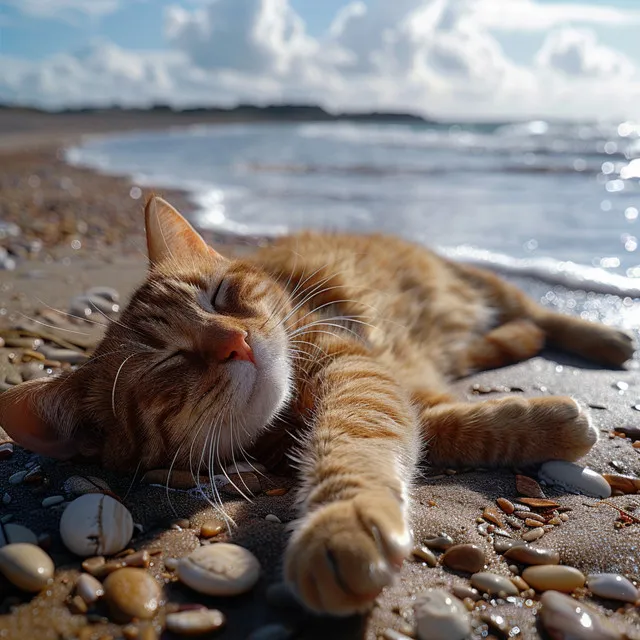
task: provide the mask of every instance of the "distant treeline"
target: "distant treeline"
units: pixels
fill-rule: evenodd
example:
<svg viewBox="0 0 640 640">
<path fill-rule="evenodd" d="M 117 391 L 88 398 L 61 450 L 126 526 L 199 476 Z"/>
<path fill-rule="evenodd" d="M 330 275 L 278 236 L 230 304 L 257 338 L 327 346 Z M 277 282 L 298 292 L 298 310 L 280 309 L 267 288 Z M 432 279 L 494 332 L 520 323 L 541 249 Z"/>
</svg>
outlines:
<svg viewBox="0 0 640 640">
<path fill-rule="evenodd" d="M 188 115 L 208 115 L 216 117 L 245 118 L 260 120 L 274 120 L 335 121 L 344 120 L 366 122 L 379 122 L 412 123 L 420 124 L 435 122 L 421 116 L 409 113 L 380 111 L 331 113 L 317 105 L 279 104 L 263 106 L 240 104 L 234 107 L 201 107 L 177 109 L 169 105 L 160 104 L 144 108 L 114 106 L 99 108 L 90 107 L 49 110 L 27 107 L 0 104 L 0 110 L 26 113 L 67 114 L 99 114 L 134 113 Z"/>
</svg>

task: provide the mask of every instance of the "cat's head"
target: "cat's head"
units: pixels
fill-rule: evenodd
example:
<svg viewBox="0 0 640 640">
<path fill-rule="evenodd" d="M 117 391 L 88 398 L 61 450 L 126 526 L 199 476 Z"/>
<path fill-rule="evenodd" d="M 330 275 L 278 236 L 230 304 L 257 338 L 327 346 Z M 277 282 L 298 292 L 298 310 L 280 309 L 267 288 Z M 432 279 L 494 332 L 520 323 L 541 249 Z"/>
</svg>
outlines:
<svg viewBox="0 0 640 640">
<path fill-rule="evenodd" d="M 229 260 L 214 251 L 177 211 L 156 196 L 147 203 L 145 215 L 150 268 L 145 282 L 139 287 L 117 321 L 110 322 L 104 338 L 89 361 L 75 371 L 53 378 L 25 383 L 0 395 L 0 424 L 12 438 L 29 449 L 47 456 L 66 458 L 76 456 L 95 457 L 105 466 L 116 468 L 161 467 L 174 463 L 179 468 L 203 468 L 247 447 L 269 423 L 288 398 L 291 371 L 284 319 L 291 305 L 283 289 L 265 273 L 243 260 Z"/>
</svg>

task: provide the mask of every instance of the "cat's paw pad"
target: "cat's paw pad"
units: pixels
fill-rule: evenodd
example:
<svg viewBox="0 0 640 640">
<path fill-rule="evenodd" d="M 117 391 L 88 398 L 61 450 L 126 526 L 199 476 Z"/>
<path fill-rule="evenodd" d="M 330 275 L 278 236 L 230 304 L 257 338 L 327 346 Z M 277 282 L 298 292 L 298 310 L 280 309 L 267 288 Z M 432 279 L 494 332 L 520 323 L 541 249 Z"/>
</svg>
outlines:
<svg viewBox="0 0 640 640">
<path fill-rule="evenodd" d="M 411 550 L 411 538 L 400 503 L 391 493 L 365 492 L 352 499 L 336 502 L 320 507 L 304 518 L 290 540 L 285 557 L 285 575 L 288 585 L 305 606 L 314 612 L 336 615 L 349 615 L 366 610 L 384 587 L 390 583 Z"/>
<path fill-rule="evenodd" d="M 557 459 L 576 460 L 585 455 L 598 440 L 598 432 L 591 422 L 589 416 L 580 406 L 577 401 L 569 397 L 551 397 L 547 398 L 536 398 L 529 401 L 534 430 L 538 424 L 543 434 L 548 433 L 548 443 L 551 448 L 549 457 Z"/>
</svg>

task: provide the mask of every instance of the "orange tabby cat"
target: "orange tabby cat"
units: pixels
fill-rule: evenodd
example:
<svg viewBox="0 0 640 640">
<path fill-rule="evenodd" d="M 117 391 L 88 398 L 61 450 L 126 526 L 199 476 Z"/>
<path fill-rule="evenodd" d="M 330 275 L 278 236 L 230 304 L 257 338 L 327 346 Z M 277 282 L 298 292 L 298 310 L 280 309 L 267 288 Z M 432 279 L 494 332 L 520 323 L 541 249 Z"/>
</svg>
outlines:
<svg viewBox="0 0 640 640">
<path fill-rule="evenodd" d="M 620 330 L 549 312 L 491 273 L 445 260 L 422 248 L 392 237 L 303 234 L 285 238 L 245 259 L 229 260 L 213 251 L 170 204 L 153 197 L 145 207 L 150 271 L 117 322 L 112 323 L 92 359 L 78 370 L 53 379 L 29 382 L 0 396 L 0 423 L 16 441 L 37 452 L 57 457 L 88 456 L 112 468 L 215 468 L 254 443 L 279 415 L 295 438 L 300 480 L 299 499 L 300 515 L 286 553 L 285 571 L 288 582 L 310 610 L 344 615 L 367 608 L 411 551 L 408 523 L 408 490 L 425 442 L 431 462 L 441 465 L 520 465 L 554 459 L 576 460 L 589 451 L 598 436 L 575 401 L 567 397 L 511 398 L 475 403 L 458 402 L 448 391 L 447 381 L 477 370 L 514 363 L 537 354 L 546 342 L 606 365 L 620 365 L 633 354 L 632 340 Z"/>
</svg>

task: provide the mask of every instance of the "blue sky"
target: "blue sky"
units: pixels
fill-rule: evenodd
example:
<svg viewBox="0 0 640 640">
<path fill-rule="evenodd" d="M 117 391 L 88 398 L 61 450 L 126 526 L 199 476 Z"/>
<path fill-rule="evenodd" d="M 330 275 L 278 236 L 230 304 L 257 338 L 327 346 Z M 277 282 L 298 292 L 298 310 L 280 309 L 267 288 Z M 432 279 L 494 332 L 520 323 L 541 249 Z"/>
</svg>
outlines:
<svg viewBox="0 0 640 640">
<path fill-rule="evenodd" d="M 615 91 L 617 108 L 625 111 L 640 95 L 640 0 L 352 0 L 0 0 L 0 99 L 41 104 L 68 104 L 135 101 L 134 80 L 146 79 L 140 99 L 197 103 L 214 101 L 292 99 L 327 102 L 328 106 L 388 106 L 419 110 L 425 99 L 437 109 L 463 112 L 470 99 L 481 113 L 577 108 L 586 115 L 601 112 L 607 104 L 604 89 Z M 97 94 L 83 66 L 92 65 L 104 80 Z M 254 25 L 276 25 L 282 26 L 275 41 Z M 580 108 L 579 92 L 588 103 Z M 567 105 L 567 91 L 576 93 Z M 64 80 L 56 90 L 56 77 Z M 518 106 L 518 96 L 528 103 Z"/>
</svg>

